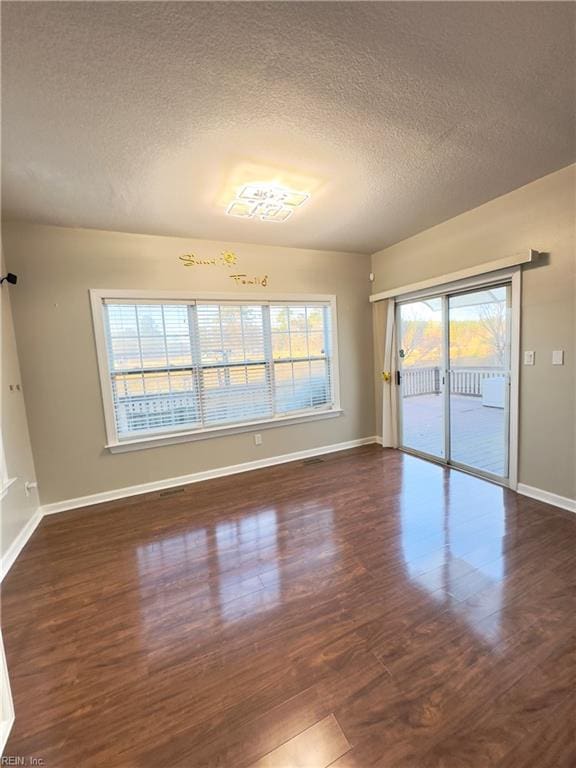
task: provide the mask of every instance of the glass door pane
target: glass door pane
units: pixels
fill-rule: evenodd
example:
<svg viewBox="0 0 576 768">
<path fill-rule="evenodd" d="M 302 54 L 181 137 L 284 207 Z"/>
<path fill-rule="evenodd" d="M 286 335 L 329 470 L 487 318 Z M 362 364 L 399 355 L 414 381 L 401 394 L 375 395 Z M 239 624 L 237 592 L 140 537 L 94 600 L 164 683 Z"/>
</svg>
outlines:
<svg viewBox="0 0 576 768">
<path fill-rule="evenodd" d="M 400 304 L 398 308 L 398 330 L 400 382 L 400 426 L 401 446 L 439 458 L 445 458 L 444 402 L 443 371 L 443 299 L 438 297 Z"/>
<path fill-rule="evenodd" d="M 450 461 L 503 478 L 508 477 L 508 448 L 509 414 L 511 287 L 503 285 L 448 296 L 449 340 L 449 372 L 450 390 L 449 394 L 450 426 Z"/>
</svg>

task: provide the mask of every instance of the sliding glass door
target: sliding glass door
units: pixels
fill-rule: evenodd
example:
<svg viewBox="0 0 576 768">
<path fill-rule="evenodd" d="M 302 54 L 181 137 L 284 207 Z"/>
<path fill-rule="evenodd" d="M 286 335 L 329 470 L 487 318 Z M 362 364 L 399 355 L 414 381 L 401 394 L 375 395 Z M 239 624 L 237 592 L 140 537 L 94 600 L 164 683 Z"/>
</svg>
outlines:
<svg viewBox="0 0 576 768">
<path fill-rule="evenodd" d="M 448 296 L 449 340 L 449 371 L 450 389 L 449 398 L 450 458 L 452 462 L 502 478 L 508 477 L 510 350 L 510 285 L 490 288 Z"/>
<path fill-rule="evenodd" d="M 444 332 L 444 302 L 440 296 L 428 299 L 400 304 L 398 308 L 400 391 L 402 445 L 407 448 L 437 458 L 446 457 L 444 387 L 445 377 L 444 373 L 445 363 L 443 338 Z"/>
<path fill-rule="evenodd" d="M 511 285 L 507 283 L 465 291 L 454 292 L 398 303 L 397 325 L 400 440 L 402 448 L 497 479 L 506 480 L 509 475 L 509 447 L 511 359 Z"/>
</svg>

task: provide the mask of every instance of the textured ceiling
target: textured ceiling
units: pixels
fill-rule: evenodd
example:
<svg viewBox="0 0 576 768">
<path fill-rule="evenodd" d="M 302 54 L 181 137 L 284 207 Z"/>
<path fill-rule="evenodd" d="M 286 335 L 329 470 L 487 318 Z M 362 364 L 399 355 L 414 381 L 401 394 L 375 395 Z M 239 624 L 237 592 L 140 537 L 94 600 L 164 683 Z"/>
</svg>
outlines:
<svg viewBox="0 0 576 768">
<path fill-rule="evenodd" d="M 263 3 L 183 2 L 3 2 L 3 216 L 69 226 L 365 252 L 373 252 L 575 161 L 575 4 L 539 2 L 434 3 L 294 2 Z M 300 211 L 284 224 L 236 219 L 224 215 L 221 192 L 237 166 L 247 162 L 268 165 L 318 180 L 318 190 Z"/>
</svg>

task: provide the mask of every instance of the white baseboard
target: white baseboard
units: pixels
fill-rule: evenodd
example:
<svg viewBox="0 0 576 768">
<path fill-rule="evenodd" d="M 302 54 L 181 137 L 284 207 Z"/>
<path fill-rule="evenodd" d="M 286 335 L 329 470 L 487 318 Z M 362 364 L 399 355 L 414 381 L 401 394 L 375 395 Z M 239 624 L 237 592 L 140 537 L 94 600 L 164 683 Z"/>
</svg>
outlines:
<svg viewBox="0 0 576 768">
<path fill-rule="evenodd" d="M 548 504 L 559 507 L 572 512 L 576 512 L 576 500 L 565 497 L 534 487 L 519 482 L 517 489 L 518 493 Z"/>
<path fill-rule="evenodd" d="M 375 435 L 364 438 L 300 451 L 267 458 L 166 479 L 113 490 L 44 505 L 41 509 L 43 514 L 53 514 L 142 494 L 168 489 L 174 487 L 263 468 L 348 449 L 377 442 Z"/>
<path fill-rule="evenodd" d="M 27 523 L 17 536 L 1 559 L 0 572 L 0 580 L 1 582 L 10 569 L 39 524 L 43 516 L 43 512 L 42 508 L 38 508 L 34 513 Z"/>
</svg>

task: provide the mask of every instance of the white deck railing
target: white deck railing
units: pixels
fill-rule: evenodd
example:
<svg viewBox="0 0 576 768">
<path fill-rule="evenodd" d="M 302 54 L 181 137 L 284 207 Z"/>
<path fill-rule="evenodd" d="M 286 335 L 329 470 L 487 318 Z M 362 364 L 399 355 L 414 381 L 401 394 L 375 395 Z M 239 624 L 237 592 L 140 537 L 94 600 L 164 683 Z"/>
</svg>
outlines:
<svg viewBox="0 0 576 768">
<path fill-rule="evenodd" d="M 506 374 L 505 369 L 493 367 L 464 368 L 452 369 L 450 376 L 450 393 L 476 397 L 482 397 L 482 381 L 488 378 L 500 377 Z M 439 394 L 441 390 L 441 384 L 442 370 L 436 366 L 428 366 L 426 367 L 416 367 L 404 368 L 402 372 L 403 396 L 408 397 L 429 394 Z"/>
</svg>

